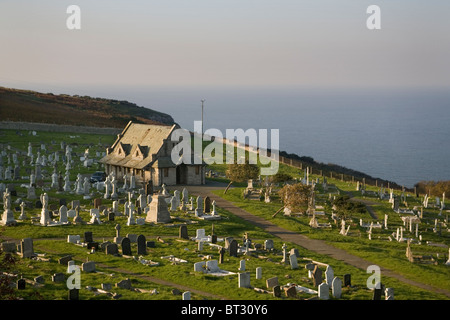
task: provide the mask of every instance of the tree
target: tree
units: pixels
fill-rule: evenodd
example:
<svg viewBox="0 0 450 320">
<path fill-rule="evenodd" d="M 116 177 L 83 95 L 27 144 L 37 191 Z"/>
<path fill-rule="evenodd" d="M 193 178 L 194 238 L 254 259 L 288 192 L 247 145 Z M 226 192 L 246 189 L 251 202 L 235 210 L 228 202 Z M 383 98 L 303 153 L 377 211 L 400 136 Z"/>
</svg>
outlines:
<svg viewBox="0 0 450 320">
<path fill-rule="evenodd" d="M 312 187 L 309 185 L 305 185 L 301 183 L 296 183 L 298 184 L 286 185 L 279 191 L 280 197 L 284 204 L 284 206 L 291 210 L 293 212 L 305 212 L 308 207 L 309 200 L 311 195 Z"/>
<path fill-rule="evenodd" d="M 224 193 L 226 193 L 228 189 L 233 182 L 242 182 L 246 181 L 250 179 L 254 179 L 258 178 L 259 173 L 259 169 L 258 165 L 246 163 L 242 164 L 233 163 L 228 165 L 226 173 L 227 178 L 229 178 L 230 182 L 226 189 Z"/>
<path fill-rule="evenodd" d="M 229 179 L 234 182 L 242 182 L 246 181 L 250 179 L 257 179 L 259 174 L 259 170 L 258 165 L 245 163 L 246 164 L 232 164 L 228 165 L 227 171 L 226 174 Z"/>
</svg>

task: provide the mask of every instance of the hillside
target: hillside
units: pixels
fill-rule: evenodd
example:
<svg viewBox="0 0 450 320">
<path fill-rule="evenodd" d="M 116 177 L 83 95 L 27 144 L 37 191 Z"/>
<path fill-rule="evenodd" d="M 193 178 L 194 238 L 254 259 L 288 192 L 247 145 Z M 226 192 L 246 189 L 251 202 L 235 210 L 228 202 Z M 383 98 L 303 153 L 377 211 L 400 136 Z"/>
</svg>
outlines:
<svg viewBox="0 0 450 320">
<path fill-rule="evenodd" d="M 4 121 L 16 121 L 46 123 L 50 123 L 66 125 L 121 128 L 125 127 L 130 120 L 137 123 L 160 124 L 172 125 L 174 120 L 170 115 L 140 106 L 130 102 L 117 100 L 76 95 L 72 96 L 64 94 L 57 95 L 50 93 L 41 93 L 33 91 L 5 88 L 0 86 L 0 118 Z"/>
</svg>

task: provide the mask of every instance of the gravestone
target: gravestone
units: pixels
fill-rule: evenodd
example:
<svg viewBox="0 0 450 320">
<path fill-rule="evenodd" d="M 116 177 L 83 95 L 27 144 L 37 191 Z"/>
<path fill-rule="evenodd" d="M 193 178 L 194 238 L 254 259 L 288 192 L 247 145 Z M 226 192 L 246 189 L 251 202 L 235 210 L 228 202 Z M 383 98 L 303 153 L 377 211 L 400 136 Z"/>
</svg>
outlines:
<svg viewBox="0 0 450 320">
<path fill-rule="evenodd" d="M 273 277 L 266 280 L 266 285 L 268 289 L 272 288 L 279 285 L 278 278 L 279 277 Z"/>
<path fill-rule="evenodd" d="M 329 298 L 329 288 L 328 284 L 324 282 L 325 283 L 321 283 L 318 287 L 318 295 L 319 299 L 324 300 L 328 300 Z"/>
<path fill-rule="evenodd" d="M 344 287 L 348 287 L 349 285 L 351 288 L 351 274 L 345 274 L 344 277 Z"/>
<path fill-rule="evenodd" d="M 297 292 L 295 286 L 289 286 L 291 287 L 285 287 L 284 289 L 286 298 L 287 297 L 296 298 L 297 296 Z"/>
<path fill-rule="evenodd" d="M 216 260 L 210 260 L 206 262 L 206 269 L 210 272 L 219 272 L 218 261 Z"/>
<path fill-rule="evenodd" d="M 107 245 L 105 250 L 106 254 L 114 255 L 118 255 L 119 251 L 118 252 L 118 247 L 116 243 L 111 243 Z"/>
<path fill-rule="evenodd" d="M 188 291 L 184 292 L 183 292 L 182 296 L 182 300 L 191 300 L 191 293 Z"/>
<path fill-rule="evenodd" d="M 262 279 L 262 267 L 257 267 L 256 270 L 256 279 Z"/>
<path fill-rule="evenodd" d="M 26 283 L 25 279 L 21 279 L 17 280 L 17 289 L 20 290 L 24 290 L 26 287 Z"/>
<path fill-rule="evenodd" d="M 58 263 L 64 265 L 66 265 L 67 267 L 68 262 L 72 260 L 72 256 L 71 255 L 67 255 L 63 257 L 62 256 L 59 260 L 58 258 Z"/>
<path fill-rule="evenodd" d="M 394 300 L 394 289 L 392 288 L 385 288 L 385 300 Z"/>
<path fill-rule="evenodd" d="M 102 205 L 102 199 L 100 198 L 95 198 L 94 201 L 94 208 L 97 209 Z"/>
<path fill-rule="evenodd" d="M 206 196 L 204 202 L 204 212 L 206 213 L 210 213 L 211 211 L 211 201 L 209 197 L 210 196 Z"/>
<path fill-rule="evenodd" d="M 114 221 L 115 219 L 115 213 L 111 211 L 111 212 L 108 213 L 108 220 L 110 221 Z"/>
<path fill-rule="evenodd" d="M 337 299 L 341 298 L 342 292 L 342 282 L 340 278 L 335 276 L 331 284 L 332 292 L 333 297 Z"/>
<path fill-rule="evenodd" d="M 66 223 L 68 222 L 67 207 L 65 205 L 61 205 L 61 207 L 59 208 L 59 212 L 60 220 L 58 220 L 62 223 Z"/>
<path fill-rule="evenodd" d="M 230 256 L 237 257 L 238 253 L 238 244 L 236 240 L 232 240 L 229 246 L 229 252 Z"/>
<path fill-rule="evenodd" d="M 26 238 L 21 240 L 21 257 L 24 258 L 32 258 L 33 254 L 34 254 L 33 247 L 33 239 L 31 238 Z"/>
<path fill-rule="evenodd" d="M 313 277 L 313 283 L 314 287 L 318 287 L 322 282 L 323 281 L 322 276 L 322 270 L 316 265 L 312 273 Z"/>
<path fill-rule="evenodd" d="M 331 266 L 328 265 L 325 272 L 325 281 L 330 287 L 334 277 L 334 271 Z"/>
<path fill-rule="evenodd" d="M 145 220 L 146 222 L 155 223 L 167 223 L 171 221 L 170 214 L 168 210 L 168 207 L 164 196 L 160 194 L 156 194 L 152 196 L 152 200 L 150 204 L 150 208 L 148 212 Z"/>
<path fill-rule="evenodd" d="M 197 272 L 203 272 L 204 270 L 205 265 L 206 267 L 206 263 L 205 261 L 201 261 L 201 262 L 194 263 L 194 271 Z"/>
<path fill-rule="evenodd" d="M 96 268 L 95 270 L 95 262 L 93 261 L 90 261 L 86 262 L 81 265 L 82 271 L 87 272 L 95 272 Z"/>
<path fill-rule="evenodd" d="M 140 255 L 145 255 L 147 254 L 146 243 L 146 239 L 144 235 L 139 235 L 137 238 L 137 254 Z"/>
<path fill-rule="evenodd" d="M 298 269 L 297 255 L 296 257 L 296 255 L 291 253 L 289 257 L 291 269 Z"/>
<path fill-rule="evenodd" d="M 239 271 L 245 271 L 245 260 L 240 260 L 239 269 Z"/>
<path fill-rule="evenodd" d="M 180 225 L 179 232 L 179 238 L 182 239 L 189 239 L 187 227 L 186 225 L 182 225 L 181 227 Z"/>
<path fill-rule="evenodd" d="M 126 255 L 130 256 L 132 255 L 131 248 L 131 242 L 129 238 L 125 237 L 124 237 L 121 242 L 122 251 L 122 255 Z"/>
<path fill-rule="evenodd" d="M 250 288 L 250 274 L 249 272 L 245 272 L 243 273 L 239 273 L 238 276 L 238 287 L 241 288 Z"/>
<path fill-rule="evenodd" d="M 273 296 L 276 297 L 281 297 L 281 287 L 278 285 L 277 285 L 273 287 Z"/>
<path fill-rule="evenodd" d="M 219 264 L 222 264 L 224 260 L 224 256 L 225 250 L 223 247 L 220 247 L 218 251 L 219 251 Z"/>
<path fill-rule="evenodd" d="M 268 251 L 272 250 L 274 247 L 274 245 L 273 240 L 269 239 L 270 240 L 265 240 L 264 243 L 264 249 Z"/>
<path fill-rule="evenodd" d="M 382 292 L 381 286 L 380 288 L 377 288 L 373 289 L 373 296 L 372 300 L 381 300 Z"/>
<path fill-rule="evenodd" d="M 68 300 L 79 300 L 79 289 L 73 288 L 74 289 L 70 289 L 68 293 Z"/>
<path fill-rule="evenodd" d="M 52 282 L 63 282 L 65 279 L 65 277 L 63 273 L 56 273 L 52 275 Z"/>
<path fill-rule="evenodd" d="M 84 242 L 87 243 L 93 242 L 93 237 L 92 232 L 88 231 L 84 233 Z"/>
</svg>

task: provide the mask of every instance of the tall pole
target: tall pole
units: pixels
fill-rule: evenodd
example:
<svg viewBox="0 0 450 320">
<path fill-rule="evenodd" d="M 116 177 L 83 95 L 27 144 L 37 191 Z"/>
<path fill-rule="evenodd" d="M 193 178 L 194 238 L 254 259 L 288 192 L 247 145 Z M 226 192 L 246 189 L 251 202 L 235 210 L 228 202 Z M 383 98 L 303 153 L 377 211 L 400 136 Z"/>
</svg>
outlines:
<svg viewBox="0 0 450 320">
<path fill-rule="evenodd" d="M 201 101 L 202 105 L 201 112 L 201 123 L 202 121 L 201 130 L 201 135 L 202 145 L 203 143 L 203 115 L 204 105 L 205 99 L 202 99 Z"/>
</svg>

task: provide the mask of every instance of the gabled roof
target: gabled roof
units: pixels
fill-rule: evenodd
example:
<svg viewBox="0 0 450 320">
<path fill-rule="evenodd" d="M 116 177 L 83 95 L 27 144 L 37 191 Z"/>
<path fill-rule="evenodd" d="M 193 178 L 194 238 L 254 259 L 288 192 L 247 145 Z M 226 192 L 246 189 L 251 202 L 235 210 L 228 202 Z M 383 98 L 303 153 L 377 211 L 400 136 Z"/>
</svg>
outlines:
<svg viewBox="0 0 450 320">
<path fill-rule="evenodd" d="M 156 160 L 157 159 L 152 159 L 152 154 L 157 154 L 163 145 L 165 139 L 169 138 L 172 132 L 178 126 L 176 125 L 169 126 L 148 124 L 137 124 L 130 121 L 128 124 L 111 147 L 109 153 L 98 162 L 119 166 L 142 169 Z"/>
</svg>

